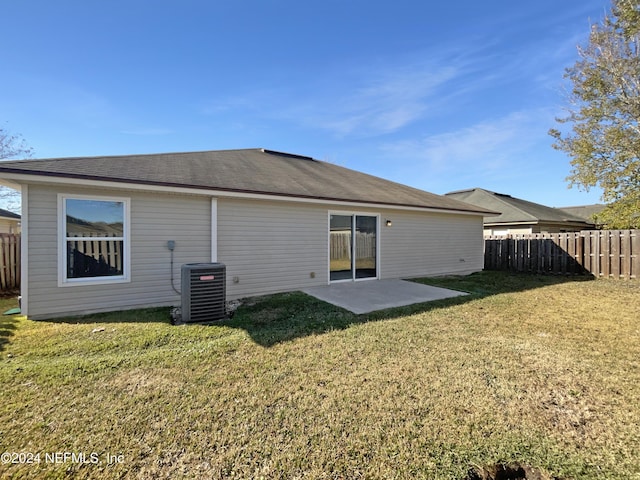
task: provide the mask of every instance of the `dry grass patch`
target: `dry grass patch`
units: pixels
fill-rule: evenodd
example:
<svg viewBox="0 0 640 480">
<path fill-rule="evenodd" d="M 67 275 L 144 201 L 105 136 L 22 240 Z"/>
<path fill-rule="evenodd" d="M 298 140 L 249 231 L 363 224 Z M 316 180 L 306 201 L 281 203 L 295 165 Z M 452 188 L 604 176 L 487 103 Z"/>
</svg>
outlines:
<svg viewBox="0 0 640 480">
<path fill-rule="evenodd" d="M 463 479 L 471 467 L 517 462 L 562 478 L 639 478 L 640 416 L 640 285 L 636 282 L 580 281 L 486 273 L 462 279 L 438 279 L 437 284 L 473 292 L 467 297 L 358 316 L 298 293 L 262 298 L 240 308 L 232 320 L 213 326 L 172 327 L 165 310 L 132 312 L 54 323 L 2 317 L 11 334 L 0 348 L 0 450 L 30 452 L 63 451 L 123 454 L 123 464 L 92 464 L 0 465 L 0 475 L 18 478 L 156 478 L 394 478 Z"/>
</svg>

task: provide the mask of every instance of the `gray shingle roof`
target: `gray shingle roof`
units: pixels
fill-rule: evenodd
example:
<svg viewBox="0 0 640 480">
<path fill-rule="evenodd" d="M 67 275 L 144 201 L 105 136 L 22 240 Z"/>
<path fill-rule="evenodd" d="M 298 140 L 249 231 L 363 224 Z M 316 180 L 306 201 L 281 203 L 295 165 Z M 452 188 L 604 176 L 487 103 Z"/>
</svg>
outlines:
<svg viewBox="0 0 640 480">
<path fill-rule="evenodd" d="M 243 149 L 200 152 L 70 158 L 11 161 L 0 163 L 0 174 L 9 173 L 140 184 L 194 188 L 219 191 L 264 194 L 292 197 L 428 208 L 469 212 L 486 213 L 484 209 L 455 200 L 329 163 L 305 157 L 262 149 Z"/>
<path fill-rule="evenodd" d="M 498 212 L 501 215 L 485 217 L 484 224 L 505 223 L 555 223 L 588 224 L 584 219 L 565 211 L 506 195 L 479 188 L 446 193 L 445 196 Z"/>
<path fill-rule="evenodd" d="M 594 204 L 592 205 L 575 206 L 567 207 L 558 207 L 562 210 L 589 222 L 594 222 L 594 216 L 600 213 L 607 205 L 601 204 Z"/>
<path fill-rule="evenodd" d="M 0 217 L 4 218 L 17 219 L 17 220 L 22 219 L 20 215 L 1 208 L 0 209 Z"/>
</svg>

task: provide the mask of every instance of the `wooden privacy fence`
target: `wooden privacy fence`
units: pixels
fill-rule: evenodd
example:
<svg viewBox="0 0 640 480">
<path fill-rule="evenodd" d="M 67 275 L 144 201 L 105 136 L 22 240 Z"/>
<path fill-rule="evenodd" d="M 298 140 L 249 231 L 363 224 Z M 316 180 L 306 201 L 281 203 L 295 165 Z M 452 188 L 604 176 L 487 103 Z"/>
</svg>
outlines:
<svg viewBox="0 0 640 480">
<path fill-rule="evenodd" d="M 20 287 L 20 249 L 21 243 L 19 234 L 0 233 L 0 290 L 13 290 Z"/>
<path fill-rule="evenodd" d="M 577 232 L 550 234 L 537 234 L 485 237 L 484 264 L 486 270 L 507 270 L 519 272 L 565 274 L 591 274 L 598 278 L 640 278 L 640 230 L 594 230 Z"/>
<path fill-rule="evenodd" d="M 346 232 L 339 231 L 335 232 L 330 232 L 330 259 L 334 260 L 339 259 L 350 259 L 352 255 L 352 245 L 351 241 L 352 236 L 350 231 Z M 356 232 L 356 258 L 375 258 L 376 246 L 376 233 L 370 233 Z"/>
<path fill-rule="evenodd" d="M 67 239 L 67 275 L 74 278 L 84 277 L 88 277 L 123 274 L 123 240 L 116 238 L 112 239 L 98 238 L 88 235 L 86 236 L 75 236 Z"/>
</svg>

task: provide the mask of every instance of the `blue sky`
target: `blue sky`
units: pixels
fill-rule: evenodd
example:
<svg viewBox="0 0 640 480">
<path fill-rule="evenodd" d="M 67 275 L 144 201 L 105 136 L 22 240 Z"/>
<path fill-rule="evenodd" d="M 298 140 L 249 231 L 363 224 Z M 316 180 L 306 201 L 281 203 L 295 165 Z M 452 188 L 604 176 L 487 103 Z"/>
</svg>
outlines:
<svg viewBox="0 0 640 480">
<path fill-rule="evenodd" d="M 481 187 L 557 207 L 599 202 L 600 191 L 568 189 L 569 157 L 552 149 L 547 131 L 564 112 L 564 69 L 577 61 L 576 46 L 586 42 L 590 23 L 599 21 L 610 4 L 609 0 L 573 0 L 428 2 L 423 0 L 322 0 L 144 1 L 22 0 L 3 2 L 0 18 L 0 43 L 3 47 L 0 81 L 0 121 L 5 128 L 24 137 L 37 158 L 263 147 L 310 156 L 441 194 L 452 190 Z"/>
</svg>

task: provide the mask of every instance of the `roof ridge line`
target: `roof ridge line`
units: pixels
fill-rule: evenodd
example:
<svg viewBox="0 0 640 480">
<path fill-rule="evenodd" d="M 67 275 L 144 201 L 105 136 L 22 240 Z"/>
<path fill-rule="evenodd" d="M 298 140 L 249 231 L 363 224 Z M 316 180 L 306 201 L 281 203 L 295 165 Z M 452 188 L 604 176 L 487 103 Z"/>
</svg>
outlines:
<svg viewBox="0 0 640 480">
<path fill-rule="evenodd" d="M 311 157 L 297 154 L 273 150 L 262 148 L 258 149 L 264 153 L 274 155 L 300 159 L 307 160 L 318 161 Z"/>
<path fill-rule="evenodd" d="M 113 158 L 136 157 L 162 156 L 167 155 L 185 155 L 218 152 L 230 152 L 253 151 L 263 151 L 266 149 L 260 148 L 239 148 L 237 149 L 207 150 L 189 151 L 162 152 L 150 153 L 135 153 L 111 155 L 92 155 L 84 156 L 80 155 L 76 156 L 56 157 L 49 157 L 22 159 L 17 159 L 15 160 L 9 159 L 0 160 L 0 164 L 7 163 L 46 161 L 58 161 L 84 159 Z M 281 153 L 279 152 L 272 151 L 275 153 Z"/>
</svg>

